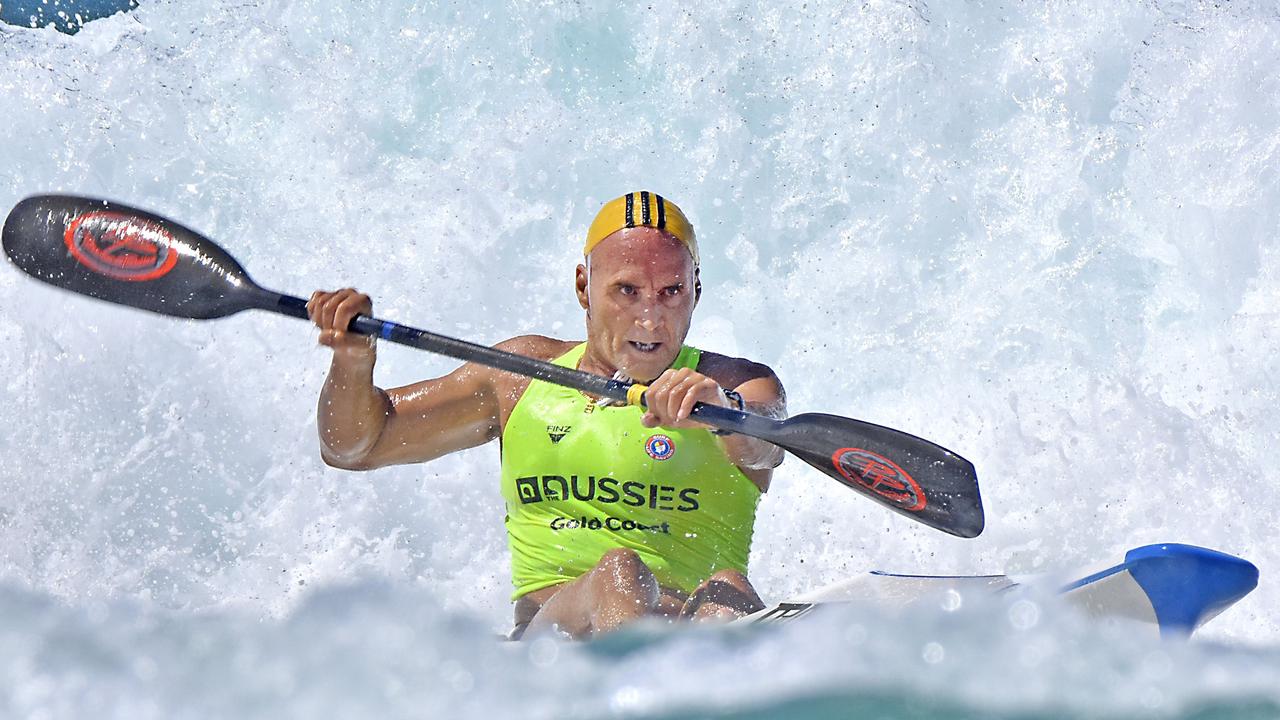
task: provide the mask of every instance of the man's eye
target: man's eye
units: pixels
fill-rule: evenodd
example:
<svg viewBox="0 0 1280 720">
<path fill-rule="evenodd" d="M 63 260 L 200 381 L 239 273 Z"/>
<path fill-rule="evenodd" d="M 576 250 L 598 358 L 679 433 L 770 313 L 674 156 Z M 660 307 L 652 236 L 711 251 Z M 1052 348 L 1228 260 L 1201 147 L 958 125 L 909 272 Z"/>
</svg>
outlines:
<svg viewBox="0 0 1280 720">
<path fill-rule="evenodd" d="M 619 286 L 619 293 L 626 295 L 631 295 L 635 294 L 636 290 L 634 286 L 627 285 Z"/>
<path fill-rule="evenodd" d="M 680 294 L 683 290 L 683 285 L 673 285 L 675 286 L 670 286 L 664 289 L 665 293 L 670 296 L 675 296 Z"/>
</svg>

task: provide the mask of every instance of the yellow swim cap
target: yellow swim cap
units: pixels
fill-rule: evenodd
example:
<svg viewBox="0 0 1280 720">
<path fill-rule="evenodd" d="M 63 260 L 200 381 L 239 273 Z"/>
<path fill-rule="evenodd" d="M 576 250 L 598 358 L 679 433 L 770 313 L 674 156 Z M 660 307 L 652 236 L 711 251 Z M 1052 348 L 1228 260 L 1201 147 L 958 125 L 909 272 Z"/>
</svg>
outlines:
<svg viewBox="0 0 1280 720">
<path fill-rule="evenodd" d="M 689 249 L 696 268 L 700 262 L 694 231 L 686 216 L 675 204 L 654 193 L 642 191 L 630 193 L 606 203 L 594 219 L 588 231 L 583 255 L 588 255 L 601 241 L 618 230 L 639 226 L 648 226 L 664 230 L 679 240 Z"/>
</svg>

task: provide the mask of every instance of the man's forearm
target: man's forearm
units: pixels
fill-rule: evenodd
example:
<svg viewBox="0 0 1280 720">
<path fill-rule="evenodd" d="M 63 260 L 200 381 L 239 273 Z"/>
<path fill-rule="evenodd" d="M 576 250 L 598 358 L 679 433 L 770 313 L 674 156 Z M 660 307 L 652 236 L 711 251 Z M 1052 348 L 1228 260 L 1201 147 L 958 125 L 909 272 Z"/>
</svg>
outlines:
<svg viewBox="0 0 1280 720">
<path fill-rule="evenodd" d="M 779 466 L 785 453 L 781 448 L 766 441 L 739 434 L 720 436 L 726 456 L 732 462 L 741 468 L 757 470 L 770 469 Z"/>
<path fill-rule="evenodd" d="M 763 440 L 745 435 L 735 433 L 719 436 L 727 458 L 736 465 L 742 468 L 757 470 L 771 469 L 778 466 L 783 460 L 785 452 L 778 446 Z M 777 419 L 784 412 L 775 404 L 765 405 L 756 403 L 747 403 L 743 410 Z"/>
<path fill-rule="evenodd" d="M 387 394 L 374 385 L 372 379 L 374 360 L 343 358 L 336 352 L 328 376 L 321 392 L 317 410 L 318 429 L 325 459 L 335 465 L 353 465 L 365 458 L 375 445 L 385 426 L 391 407 Z"/>
</svg>

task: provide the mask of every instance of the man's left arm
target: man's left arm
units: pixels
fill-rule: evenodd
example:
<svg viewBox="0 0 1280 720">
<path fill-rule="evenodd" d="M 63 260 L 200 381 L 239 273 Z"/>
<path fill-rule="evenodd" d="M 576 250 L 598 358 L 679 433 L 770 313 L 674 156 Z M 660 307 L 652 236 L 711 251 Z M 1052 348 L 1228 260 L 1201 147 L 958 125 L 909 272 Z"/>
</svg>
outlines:
<svg viewBox="0 0 1280 720">
<path fill-rule="evenodd" d="M 776 375 L 766 366 L 737 358 L 707 354 L 697 371 L 686 368 L 667 371 L 651 383 L 646 394 L 648 408 L 641 422 L 648 427 L 709 427 L 689 418 L 692 408 L 699 402 L 736 409 L 723 390 L 727 388 L 741 395 L 747 411 L 778 419 L 786 417 L 785 392 Z M 745 470 L 766 471 L 780 464 L 785 452 L 772 443 L 741 434 L 719 435 L 727 459 Z"/>
</svg>

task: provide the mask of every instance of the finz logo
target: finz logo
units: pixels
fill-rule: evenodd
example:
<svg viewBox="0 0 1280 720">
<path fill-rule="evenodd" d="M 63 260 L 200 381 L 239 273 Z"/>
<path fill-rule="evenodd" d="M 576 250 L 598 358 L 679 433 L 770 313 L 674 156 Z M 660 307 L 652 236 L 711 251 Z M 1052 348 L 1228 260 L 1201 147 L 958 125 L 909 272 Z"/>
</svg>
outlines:
<svg viewBox="0 0 1280 720">
<path fill-rule="evenodd" d="M 662 434 L 656 434 L 651 436 L 646 440 L 645 447 L 646 451 L 650 457 L 660 461 L 669 459 L 675 454 L 675 446 L 670 437 Z"/>
<path fill-rule="evenodd" d="M 548 425 L 547 430 L 549 438 L 553 444 L 558 444 L 571 430 L 573 426 L 564 426 Z"/>
<path fill-rule="evenodd" d="M 168 273 L 176 264 L 179 255 L 174 248 L 176 241 L 168 232 L 157 224 L 124 214 L 106 211 L 93 211 L 78 216 L 69 223 L 65 235 L 67 248 L 78 263 L 97 273 L 120 280 L 137 282 L 154 280 Z"/>
<path fill-rule="evenodd" d="M 858 448 L 841 448 L 833 454 L 832 461 L 836 469 L 849 481 L 865 488 L 907 511 L 918 512 L 926 507 L 927 499 L 914 479 L 905 471 L 889 459 L 873 452 Z"/>
</svg>

